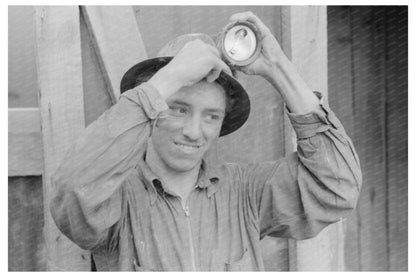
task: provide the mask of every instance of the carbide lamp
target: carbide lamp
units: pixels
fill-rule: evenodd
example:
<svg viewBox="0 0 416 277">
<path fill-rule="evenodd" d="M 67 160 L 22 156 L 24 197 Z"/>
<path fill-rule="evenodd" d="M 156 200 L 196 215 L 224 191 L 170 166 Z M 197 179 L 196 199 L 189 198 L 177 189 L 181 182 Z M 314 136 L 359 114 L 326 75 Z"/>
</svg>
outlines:
<svg viewBox="0 0 416 277">
<path fill-rule="evenodd" d="M 247 21 L 239 21 L 231 23 L 225 27 L 219 36 L 217 42 L 217 46 L 221 52 L 222 58 L 231 68 L 236 68 L 248 65 L 254 61 L 260 53 L 261 49 L 261 42 L 258 29 L 255 25 Z"/>
</svg>

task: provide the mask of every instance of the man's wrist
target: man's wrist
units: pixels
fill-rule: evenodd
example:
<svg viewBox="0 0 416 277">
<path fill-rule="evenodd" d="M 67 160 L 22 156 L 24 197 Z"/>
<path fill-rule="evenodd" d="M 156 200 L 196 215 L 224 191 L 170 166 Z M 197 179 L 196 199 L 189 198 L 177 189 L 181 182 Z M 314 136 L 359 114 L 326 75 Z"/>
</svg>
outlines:
<svg viewBox="0 0 416 277">
<path fill-rule="evenodd" d="M 265 78 L 270 81 L 274 81 L 276 82 L 280 81 L 275 78 L 283 78 L 285 74 L 285 72 L 292 70 L 293 65 L 291 62 L 283 52 L 277 54 L 272 58 L 274 59 L 270 59 L 269 69 L 266 73 L 266 74 Z"/>
<path fill-rule="evenodd" d="M 179 78 L 175 76 L 174 72 L 171 72 L 165 67 L 156 72 L 153 76 L 147 83 L 148 83 L 158 90 L 159 93 L 163 99 L 164 101 L 168 98 L 182 87 L 182 85 Z"/>
</svg>

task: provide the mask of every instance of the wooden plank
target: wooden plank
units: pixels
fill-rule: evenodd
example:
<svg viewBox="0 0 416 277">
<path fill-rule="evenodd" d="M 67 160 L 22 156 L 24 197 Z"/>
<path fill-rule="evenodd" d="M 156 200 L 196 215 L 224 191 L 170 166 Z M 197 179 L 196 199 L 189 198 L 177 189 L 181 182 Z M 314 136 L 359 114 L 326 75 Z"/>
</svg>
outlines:
<svg viewBox="0 0 416 277">
<path fill-rule="evenodd" d="M 352 112 L 349 111 L 349 98 L 339 92 L 337 103 L 340 114 L 347 118 L 353 116 L 354 141 L 361 160 L 364 179 L 363 188 L 354 219 L 348 222 L 346 251 L 347 270 L 407 270 L 407 20 L 406 7 L 336 7 L 338 14 L 333 16 L 340 26 L 349 26 L 350 30 L 340 29 L 339 33 L 350 34 L 351 39 L 343 39 L 338 42 L 351 43 L 352 55 L 351 68 L 338 70 L 335 74 L 340 74 L 334 81 L 333 86 L 349 90 L 347 85 L 351 81 L 353 94 Z M 336 57 L 337 63 L 346 64 L 348 59 L 340 57 L 346 53 L 341 49 L 334 49 L 339 52 Z M 349 22 L 342 23 L 340 13 L 348 13 Z M 349 75 L 354 78 L 349 82 Z"/>
<path fill-rule="evenodd" d="M 40 117 L 38 108 L 12 108 L 8 110 L 8 133 L 27 133 L 40 132 Z"/>
<path fill-rule="evenodd" d="M 48 270 L 57 270 L 74 271 L 78 270 L 89 271 L 91 267 L 89 251 L 84 251 L 74 244 L 59 231 L 54 223 L 49 210 L 50 188 L 51 184 L 50 178 L 57 168 L 66 153 L 68 148 L 78 136 L 85 127 L 82 82 L 82 72 L 79 10 L 77 6 L 36 6 L 35 11 L 35 17 L 37 36 L 37 58 L 39 90 L 39 106 L 41 117 L 43 148 L 45 167 L 43 182 L 45 223 L 44 230 Z"/>
<path fill-rule="evenodd" d="M 341 121 L 349 136 L 354 140 L 354 96 L 352 92 L 353 88 L 351 70 L 352 72 L 352 37 L 350 13 L 350 7 L 332 6 L 328 8 L 328 90 L 330 95 L 328 99 L 331 109 L 336 112 L 337 116 Z"/>
<path fill-rule="evenodd" d="M 388 58 L 386 65 L 386 74 L 387 78 L 386 83 L 387 90 L 386 101 L 386 131 L 387 139 L 386 143 L 387 169 L 387 181 L 388 185 L 387 198 L 388 202 L 387 221 L 389 260 L 389 270 L 394 271 L 408 271 L 408 47 L 408 9 L 406 5 L 400 7 L 386 7 L 386 55 Z"/>
<path fill-rule="evenodd" d="M 387 167 L 387 124 L 386 120 L 387 114 L 386 105 L 387 101 L 386 78 L 386 9 L 379 7 L 371 7 L 371 13 L 369 17 L 361 21 L 361 26 L 366 24 L 370 25 L 371 31 L 371 39 L 367 45 L 361 42 L 357 41 L 355 46 L 370 49 L 370 80 L 362 80 L 361 86 L 366 81 L 365 86 L 360 87 L 361 93 L 365 95 L 364 90 L 371 94 L 366 97 L 368 105 L 366 110 L 368 122 L 372 119 L 373 126 L 369 127 L 366 131 L 371 131 L 371 135 L 367 133 L 367 144 L 372 143 L 372 147 L 378 146 L 379 155 L 372 156 L 379 159 L 372 162 L 372 174 L 367 176 L 375 175 L 372 181 L 369 182 L 370 186 L 370 198 L 372 206 L 371 223 L 371 227 L 372 231 L 371 236 L 372 243 L 371 248 L 373 255 L 371 261 L 372 270 L 389 270 L 389 258 L 387 219 L 388 198 Z M 379 140 L 368 141 L 368 138 L 374 138 L 378 136 Z M 372 24 L 367 24 L 370 19 Z"/>
<path fill-rule="evenodd" d="M 327 13 L 328 17 L 328 89 L 330 96 L 328 100 L 332 109 L 343 124 L 343 126 L 354 143 L 356 142 L 355 135 L 356 130 L 354 127 L 354 122 L 359 119 L 354 117 L 354 104 L 353 83 L 351 74 L 353 65 L 352 60 L 352 41 L 350 11 L 350 7 L 330 6 Z M 360 270 L 360 253 L 359 226 L 358 210 L 356 209 L 345 221 L 346 226 L 345 235 L 345 269 L 351 271 L 356 271 Z"/>
<path fill-rule="evenodd" d="M 312 89 L 321 91 L 325 95 L 327 95 L 327 26 L 326 7 L 322 6 L 294 6 L 289 8 L 290 10 L 291 42 L 291 54 L 292 60 L 300 74 Z"/>
<path fill-rule="evenodd" d="M 283 50 L 287 57 L 293 62 L 292 51 L 292 47 L 293 47 L 292 43 L 296 43 L 292 39 L 291 31 L 292 25 L 291 19 L 292 15 L 291 11 L 292 7 L 286 6 L 281 8 L 281 39 L 280 43 Z M 291 123 L 286 113 L 284 113 L 284 127 L 285 131 L 284 133 L 285 155 L 295 152 L 297 148 L 296 135 L 293 128 Z"/>
<path fill-rule="evenodd" d="M 43 211 L 42 180 L 42 176 L 27 176 L 23 177 L 8 177 L 8 271 L 42 271 L 46 270 L 45 251 L 42 230 L 44 222 Z"/>
<path fill-rule="evenodd" d="M 283 50 L 288 58 L 292 61 L 292 50 L 291 27 L 291 7 L 287 6 L 282 6 L 280 12 L 281 27 L 280 34 L 280 43 Z M 297 145 L 295 132 L 289 118 L 286 113 L 283 114 L 284 118 L 283 125 L 284 130 L 283 134 L 284 138 L 284 154 L 285 156 L 296 151 Z M 289 267 L 289 271 L 298 271 L 297 250 L 297 244 L 296 240 L 290 239 L 288 241 Z"/>
<path fill-rule="evenodd" d="M 36 75 L 36 60 L 35 30 L 33 18 L 33 14 L 34 10 L 33 6 L 13 6 L 9 5 L 8 8 L 8 68 L 8 108 L 27 107 L 37 107 L 37 93 L 36 86 L 37 82 Z"/>
<path fill-rule="evenodd" d="M 377 22 L 372 7 L 351 7 L 351 27 L 353 51 L 352 55 L 353 70 L 354 114 L 355 118 L 354 127 L 356 131 L 355 144 L 361 163 L 363 178 L 363 185 L 358 205 L 359 244 L 360 270 L 388 270 L 388 253 L 386 227 L 386 167 L 385 142 L 385 47 L 384 27 L 382 21 Z"/>
<path fill-rule="evenodd" d="M 98 118 L 103 112 L 111 107 L 113 102 L 100 67 L 99 59 L 95 50 L 94 44 L 90 37 L 83 14 L 81 12 L 80 28 L 81 26 L 81 43 L 82 55 L 83 77 L 84 104 L 85 116 L 85 124 L 87 126 Z"/>
<path fill-rule="evenodd" d="M 120 82 L 123 75 L 130 67 L 139 62 L 146 59 L 147 55 L 133 11 L 130 6 L 82 6 L 82 11 L 84 16 L 98 56 L 104 77 L 111 96 L 114 103 L 117 101 L 120 94 Z"/>
<path fill-rule="evenodd" d="M 299 71 L 301 76 L 305 79 L 306 83 L 313 89 L 321 92 L 327 97 L 327 26 L 326 7 L 320 6 L 292 6 L 282 8 L 283 44 L 283 48 Z M 344 239 L 343 224 L 341 222 L 332 225 L 323 230 L 318 236 L 312 239 L 301 241 L 296 241 L 296 256 L 292 252 L 291 257 L 296 257 L 296 266 L 292 264 L 291 268 L 301 271 L 331 271 L 344 269 L 343 245 Z M 285 140 L 286 151 L 291 151 L 294 147 L 293 139 L 294 135 L 290 128 L 287 120 L 285 126 L 287 132 Z"/>
<path fill-rule="evenodd" d="M 8 110 L 8 176 L 17 176 L 42 175 L 43 171 L 43 162 L 39 112 L 39 108 L 16 108 Z"/>
</svg>

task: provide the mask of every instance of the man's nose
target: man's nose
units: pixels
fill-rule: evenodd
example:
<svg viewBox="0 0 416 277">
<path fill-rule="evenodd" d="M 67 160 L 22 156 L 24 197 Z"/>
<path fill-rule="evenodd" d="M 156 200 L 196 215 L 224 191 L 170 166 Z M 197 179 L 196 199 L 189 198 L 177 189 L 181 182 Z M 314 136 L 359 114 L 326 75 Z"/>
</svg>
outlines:
<svg viewBox="0 0 416 277">
<path fill-rule="evenodd" d="M 201 122 L 201 121 L 200 117 L 196 116 L 194 116 L 187 119 L 183 128 L 183 135 L 187 137 L 190 140 L 195 141 L 200 139 L 202 135 Z"/>
</svg>

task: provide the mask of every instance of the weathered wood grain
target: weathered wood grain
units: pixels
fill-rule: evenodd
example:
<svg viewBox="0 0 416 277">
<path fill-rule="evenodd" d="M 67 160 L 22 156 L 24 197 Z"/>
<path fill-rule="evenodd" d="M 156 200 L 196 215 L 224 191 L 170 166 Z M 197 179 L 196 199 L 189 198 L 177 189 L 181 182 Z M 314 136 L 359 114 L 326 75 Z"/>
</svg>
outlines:
<svg viewBox="0 0 416 277">
<path fill-rule="evenodd" d="M 354 112 L 355 116 L 360 119 L 354 125 L 356 137 L 355 144 L 360 157 L 363 175 L 363 185 L 357 209 L 359 214 L 360 265 L 361 270 L 388 270 L 386 224 L 386 212 L 385 135 L 384 123 L 385 117 L 385 90 L 384 83 L 385 75 L 384 57 L 380 57 L 380 50 L 384 51 L 382 32 L 376 35 L 374 27 L 374 20 L 371 7 L 363 7 L 359 9 L 352 8 L 350 12 L 353 53 L 352 51 L 353 72 Z"/>
<path fill-rule="evenodd" d="M 131 66 L 147 58 L 146 50 L 131 6 L 82 6 L 82 11 L 90 34 L 96 50 L 104 77 L 111 96 L 114 103 L 117 101 L 120 94 L 120 82 L 123 75 Z"/>
<path fill-rule="evenodd" d="M 386 97 L 386 133 L 387 137 L 386 141 L 387 173 L 387 197 L 388 206 L 387 217 L 389 260 L 389 270 L 394 271 L 408 271 L 408 9 L 405 5 L 401 7 L 385 7 L 386 53 L 386 88 L 387 92 Z"/>
<path fill-rule="evenodd" d="M 44 239 L 42 231 L 44 222 L 43 211 L 42 180 L 42 176 L 31 176 L 17 177 L 8 177 L 8 271 L 42 271 L 46 270 L 46 260 Z"/>
<path fill-rule="evenodd" d="M 355 145 L 361 161 L 363 176 L 363 186 L 357 209 L 347 221 L 346 245 L 345 249 L 347 270 L 372 270 L 383 271 L 394 270 L 403 271 L 408 269 L 407 245 L 408 241 L 407 232 L 407 172 L 407 7 L 329 7 L 331 27 L 328 31 L 331 35 L 329 68 L 330 87 L 335 91 L 330 100 L 332 106 L 342 120 Z"/>
<path fill-rule="evenodd" d="M 285 6 L 280 8 L 280 22 L 281 20 L 280 36 L 281 38 L 279 42 L 284 52 L 289 59 L 292 60 L 292 50 L 291 27 L 291 7 Z M 284 112 L 283 129 L 284 131 L 282 132 L 284 144 L 284 155 L 287 155 L 296 151 L 297 146 L 296 141 L 296 136 L 293 128 L 288 116 Z M 289 271 L 297 271 L 298 267 L 297 256 L 297 244 L 296 240 L 288 239 L 288 245 L 289 263 L 288 265 Z"/>
<path fill-rule="evenodd" d="M 328 100 L 331 108 L 336 114 L 353 142 L 356 142 L 356 130 L 354 127 L 355 121 L 358 120 L 354 115 L 354 109 L 355 105 L 354 101 L 352 71 L 353 62 L 352 58 L 353 54 L 352 37 L 350 10 L 346 7 L 330 8 L 328 10 L 328 90 L 329 96 Z M 346 270 L 359 270 L 360 266 L 360 251 L 359 228 L 358 217 L 359 219 L 358 209 L 355 209 L 353 213 L 345 219 L 345 249 L 344 253 L 345 257 L 345 266 Z"/>
<path fill-rule="evenodd" d="M 324 96 L 328 96 L 327 83 L 327 26 L 326 7 L 320 6 L 293 6 L 289 7 L 282 7 L 282 33 L 283 42 L 282 46 L 286 54 L 289 56 L 303 78 L 312 90 L 321 91 Z M 291 262 L 291 269 L 299 271 L 336 271 L 344 269 L 344 252 L 343 254 L 344 239 L 343 224 L 342 222 L 332 225 L 323 230 L 317 237 L 307 240 L 295 242 L 296 248 L 296 254 L 292 253 L 291 257 L 296 259 L 296 263 Z M 294 134 L 287 119 L 285 121 L 285 146 L 287 152 L 293 151 L 296 145 Z M 290 252 L 294 252 L 293 247 Z"/>
<path fill-rule="evenodd" d="M 43 158 L 41 137 L 40 130 L 39 108 L 15 108 L 8 111 L 8 176 L 19 176 L 42 175 L 43 169 Z"/>
<path fill-rule="evenodd" d="M 39 89 L 39 108 L 41 119 L 44 161 L 43 187 L 45 222 L 44 230 L 47 260 L 47 269 L 54 271 L 58 270 L 71 271 L 79 270 L 86 271 L 91 269 L 90 254 L 74 244 L 58 230 L 51 216 L 49 209 L 49 203 L 51 183 L 50 178 L 57 168 L 64 157 L 69 147 L 85 127 L 82 81 L 82 73 L 79 8 L 75 6 L 36 6 L 35 11 L 35 17 L 37 37 L 37 62 Z"/>
<path fill-rule="evenodd" d="M 94 43 L 96 43 L 92 40 L 86 25 L 84 16 L 81 12 L 80 24 L 81 30 L 81 43 L 82 55 L 83 77 L 84 102 L 85 122 L 86 127 L 99 117 L 102 113 L 113 105 L 111 95 L 105 81 L 104 75 L 100 67 L 99 58 L 95 50 Z"/>
</svg>

